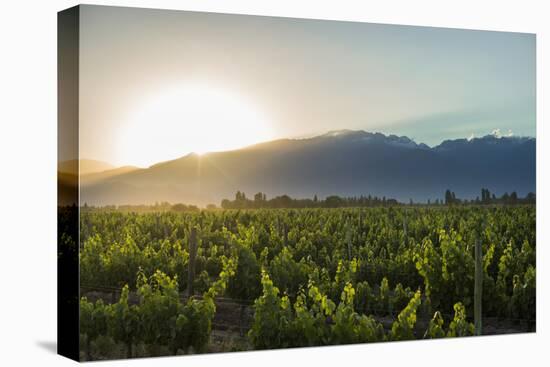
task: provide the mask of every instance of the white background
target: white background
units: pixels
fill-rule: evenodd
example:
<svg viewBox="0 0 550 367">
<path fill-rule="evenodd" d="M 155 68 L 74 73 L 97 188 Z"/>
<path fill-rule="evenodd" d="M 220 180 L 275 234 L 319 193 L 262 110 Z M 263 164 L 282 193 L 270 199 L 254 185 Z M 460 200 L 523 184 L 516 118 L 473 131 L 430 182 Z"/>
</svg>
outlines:
<svg viewBox="0 0 550 367">
<path fill-rule="evenodd" d="M 55 354 L 56 328 L 56 41 L 56 12 L 78 3 L 71 1 L 13 1 L 2 1 L 0 9 L 0 298 L 0 365 L 67 365 L 74 363 Z M 187 357 L 147 359 L 102 363 L 102 365 L 212 366 L 330 365 L 443 365 L 447 366 L 488 365 L 549 365 L 550 331 L 547 300 L 550 281 L 547 244 L 549 236 L 548 198 L 550 189 L 545 160 L 549 155 L 548 128 L 543 125 L 549 107 L 550 25 L 550 11 L 544 8 L 546 1 L 474 1 L 414 0 L 370 2 L 360 1 L 221 0 L 161 1 L 95 1 L 96 4 L 133 6 L 312 18 L 528 32 L 537 33 L 537 121 L 537 200 L 538 204 L 537 293 L 537 333 L 528 335 L 471 338 L 456 340 L 390 343 L 279 351 L 221 354 Z"/>
</svg>

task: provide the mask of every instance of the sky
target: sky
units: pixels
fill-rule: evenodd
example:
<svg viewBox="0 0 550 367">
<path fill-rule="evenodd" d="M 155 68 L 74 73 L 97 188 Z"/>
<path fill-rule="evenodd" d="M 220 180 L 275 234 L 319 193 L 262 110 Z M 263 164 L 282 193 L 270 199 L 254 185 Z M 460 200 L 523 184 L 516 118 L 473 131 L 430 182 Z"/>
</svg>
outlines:
<svg viewBox="0 0 550 367">
<path fill-rule="evenodd" d="M 495 130 L 520 136 L 536 136 L 535 101 L 536 86 L 535 63 L 535 38 L 533 34 L 389 25 L 350 22 L 95 6 L 82 6 L 80 18 L 80 157 L 105 161 L 115 165 L 134 165 L 144 167 L 191 153 L 231 149 L 277 138 L 314 136 L 331 130 L 348 129 L 404 135 L 433 147 L 444 140 L 486 135 Z"/>
</svg>

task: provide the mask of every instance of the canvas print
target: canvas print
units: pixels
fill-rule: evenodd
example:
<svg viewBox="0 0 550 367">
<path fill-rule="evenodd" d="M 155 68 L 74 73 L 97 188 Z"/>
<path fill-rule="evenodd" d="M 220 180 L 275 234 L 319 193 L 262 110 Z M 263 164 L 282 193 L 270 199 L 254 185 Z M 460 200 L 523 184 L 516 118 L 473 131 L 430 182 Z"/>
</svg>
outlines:
<svg viewBox="0 0 550 367">
<path fill-rule="evenodd" d="M 58 13 L 59 89 L 58 242 L 59 353 L 80 361 L 415 340 L 536 332 L 536 75 L 534 34 L 194 12 L 82 5 Z"/>
</svg>

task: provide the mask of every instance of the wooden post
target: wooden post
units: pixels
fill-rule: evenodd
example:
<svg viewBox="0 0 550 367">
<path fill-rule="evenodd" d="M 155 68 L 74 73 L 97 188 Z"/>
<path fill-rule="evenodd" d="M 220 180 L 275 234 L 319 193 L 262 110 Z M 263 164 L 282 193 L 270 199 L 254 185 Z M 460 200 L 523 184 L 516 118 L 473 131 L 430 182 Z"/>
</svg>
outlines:
<svg viewBox="0 0 550 367">
<path fill-rule="evenodd" d="M 475 277 L 474 300 L 474 317 L 475 335 L 482 335 L 482 302 L 483 262 L 481 241 L 477 238 L 475 245 Z"/>
<path fill-rule="evenodd" d="M 407 239 L 408 234 L 407 229 L 407 221 L 405 216 L 403 216 L 403 226 L 404 240 L 408 242 Z"/>
<path fill-rule="evenodd" d="M 195 260 L 197 249 L 197 234 L 196 227 L 193 226 L 190 233 L 189 244 L 189 252 L 188 275 L 188 279 L 187 294 L 190 298 L 193 294 L 193 287 L 195 268 Z"/>
<path fill-rule="evenodd" d="M 288 243 L 288 229 L 286 223 L 283 223 L 283 241 L 284 247 L 287 247 Z"/>
<path fill-rule="evenodd" d="M 351 261 L 352 257 L 352 250 L 351 235 L 352 237 L 351 228 L 349 221 L 346 226 L 346 239 L 348 250 L 348 260 Z"/>
</svg>

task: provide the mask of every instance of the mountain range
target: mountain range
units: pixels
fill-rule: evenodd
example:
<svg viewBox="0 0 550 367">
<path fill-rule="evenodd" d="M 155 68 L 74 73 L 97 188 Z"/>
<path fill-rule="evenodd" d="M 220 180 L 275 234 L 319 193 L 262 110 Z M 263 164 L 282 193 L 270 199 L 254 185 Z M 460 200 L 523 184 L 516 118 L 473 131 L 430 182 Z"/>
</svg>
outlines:
<svg viewBox="0 0 550 367">
<path fill-rule="evenodd" d="M 536 139 L 528 137 L 504 137 L 489 135 L 479 138 L 447 140 L 434 147 L 416 143 L 408 137 L 361 131 L 339 130 L 314 137 L 301 139 L 280 139 L 235 150 L 198 155 L 193 153 L 143 169 L 132 167 L 109 168 L 98 172 L 91 172 L 81 175 L 81 202 L 91 205 L 126 204 L 144 204 L 165 201 L 173 203 L 180 202 L 203 206 L 210 203 L 219 205 L 222 198 L 233 198 L 237 190 L 243 191 L 249 196 L 261 191 L 269 197 L 285 194 L 297 198 L 325 197 L 329 195 L 352 196 L 367 195 L 391 197 L 404 202 L 443 198 L 446 188 L 454 191 L 458 197 L 473 198 L 479 196 L 482 186 L 497 194 L 515 191 L 521 196 L 536 190 Z M 60 176 L 71 173 L 60 170 Z"/>
</svg>

